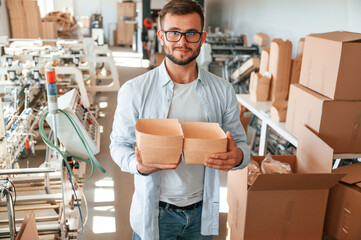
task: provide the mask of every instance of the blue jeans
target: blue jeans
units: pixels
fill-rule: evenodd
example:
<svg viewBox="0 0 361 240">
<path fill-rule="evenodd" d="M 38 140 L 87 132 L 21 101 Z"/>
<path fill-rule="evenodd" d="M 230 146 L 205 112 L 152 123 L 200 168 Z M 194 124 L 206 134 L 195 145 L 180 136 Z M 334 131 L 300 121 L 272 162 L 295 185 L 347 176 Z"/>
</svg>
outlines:
<svg viewBox="0 0 361 240">
<path fill-rule="evenodd" d="M 159 234 L 160 240 L 212 240 L 214 236 L 205 236 L 201 235 L 201 218 L 202 206 L 200 206 L 192 210 L 180 210 L 166 209 L 159 206 L 159 214 L 158 218 L 159 222 Z M 141 240 L 141 238 L 133 231 L 133 240 Z"/>
</svg>

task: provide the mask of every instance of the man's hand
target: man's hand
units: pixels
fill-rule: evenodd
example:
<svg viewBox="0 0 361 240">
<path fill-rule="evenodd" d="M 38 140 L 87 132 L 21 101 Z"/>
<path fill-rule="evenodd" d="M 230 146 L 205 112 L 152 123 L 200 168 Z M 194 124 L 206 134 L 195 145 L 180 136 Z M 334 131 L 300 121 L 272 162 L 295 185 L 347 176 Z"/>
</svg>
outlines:
<svg viewBox="0 0 361 240">
<path fill-rule="evenodd" d="M 212 157 L 207 158 L 204 165 L 207 167 L 221 170 L 225 171 L 229 171 L 230 170 L 241 163 L 243 159 L 243 154 L 242 150 L 238 148 L 230 132 L 229 131 L 226 133 L 228 141 L 227 148 L 227 152 L 225 153 L 216 153 L 212 155 Z"/>
<path fill-rule="evenodd" d="M 136 158 L 137 158 L 138 163 L 137 168 L 138 172 L 145 174 L 149 174 L 157 171 L 171 169 L 176 169 L 180 162 L 181 162 L 182 156 L 180 158 L 178 163 L 176 164 L 144 164 L 142 161 L 138 147 L 135 147 Z"/>
</svg>

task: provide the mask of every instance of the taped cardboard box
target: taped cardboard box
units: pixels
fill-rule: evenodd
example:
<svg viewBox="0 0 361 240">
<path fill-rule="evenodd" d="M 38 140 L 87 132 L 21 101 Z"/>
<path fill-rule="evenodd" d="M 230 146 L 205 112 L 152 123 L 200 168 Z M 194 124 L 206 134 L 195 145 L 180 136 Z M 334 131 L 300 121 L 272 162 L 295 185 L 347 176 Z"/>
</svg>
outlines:
<svg viewBox="0 0 361 240">
<path fill-rule="evenodd" d="M 330 173 L 332 166 L 333 150 L 312 132 L 308 129 L 304 128 L 304 134 L 302 140 L 299 141 L 297 155 L 271 156 L 276 160 L 289 163 L 295 174 L 261 174 L 250 188 L 247 188 L 247 181 L 248 169 L 246 168 L 241 170 L 228 172 L 228 188 L 227 199 L 229 206 L 228 221 L 230 240 L 236 240 L 243 239 L 247 240 L 260 239 L 319 240 L 322 236 L 324 220 L 329 190 L 340 179 L 345 175 Z M 263 160 L 265 156 L 251 157 L 259 162 Z"/>
<path fill-rule="evenodd" d="M 267 72 L 263 75 L 259 73 L 253 72 L 251 73 L 249 90 L 251 98 L 254 101 L 267 101 L 271 82 L 271 74 Z"/>
<path fill-rule="evenodd" d="M 309 126 L 329 145 L 333 148 L 336 153 L 361 153 L 361 101 L 338 101 L 332 100 L 303 86 L 299 84 L 293 84 L 291 85 L 286 124 L 286 130 L 288 131 L 298 139 L 302 134 L 302 128 L 304 124 Z"/>
<path fill-rule="evenodd" d="M 361 69 L 360 65 L 361 59 L 361 34 L 348 32 L 327 32 L 329 33 L 313 34 L 306 36 L 300 78 L 300 83 L 305 86 L 332 99 L 339 100 L 361 100 Z"/>
<path fill-rule="evenodd" d="M 260 60 L 260 64 L 259 71 L 262 75 L 265 71 L 266 73 L 269 69 L 269 60 L 270 52 L 270 48 L 264 48 L 261 53 Z"/>
<path fill-rule="evenodd" d="M 204 164 L 204 160 L 209 157 L 215 153 L 223 153 L 227 151 L 227 138 L 225 133 L 220 127 L 218 123 L 200 122 L 187 122 L 185 123 L 181 123 L 182 130 L 184 135 L 184 144 L 183 149 L 185 161 L 186 164 Z"/>
<path fill-rule="evenodd" d="M 292 44 L 289 40 L 285 41 L 281 39 L 273 39 L 271 43 L 270 49 L 269 70 L 272 75 L 272 79 L 270 91 L 269 99 L 273 101 L 276 100 L 287 100 L 289 90 L 290 82 L 290 74 L 292 51 Z"/>
<path fill-rule="evenodd" d="M 357 240 L 361 239 L 361 230 L 360 226 L 361 218 L 361 163 L 356 163 L 348 166 L 340 167 L 334 170 L 333 173 L 343 173 L 347 175 L 339 181 L 339 183 L 331 189 L 327 208 L 324 231 L 328 234 L 339 240 Z"/>
<path fill-rule="evenodd" d="M 276 101 L 272 103 L 270 111 L 272 121 L 273 120 L 279 122 L 284 122 L 286 121 L 288 102 L 285 100 L 276 100 Z"/>
<path fill-rule="evenodd" d="M 179 162 L 183 147 L 183 133 L 178 119 L 139 119 L 137 122 L 135 127 L 136 131 L 136 139 L 137 145 L 139 149 L 143 163 L 151 164 L 155 163 L 160 164 L 175 164 Z"/>
</svg>

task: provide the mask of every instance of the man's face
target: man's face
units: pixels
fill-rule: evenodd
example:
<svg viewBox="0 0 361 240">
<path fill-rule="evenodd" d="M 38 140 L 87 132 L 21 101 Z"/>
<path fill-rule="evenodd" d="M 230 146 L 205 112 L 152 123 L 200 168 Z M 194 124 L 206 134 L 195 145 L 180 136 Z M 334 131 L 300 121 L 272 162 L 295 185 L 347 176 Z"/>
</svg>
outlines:
<svg viewBox="0 0 361 240">
<path fill-rule="evenodd" d="M 178 42 L 171 42 L 167 41 L 166 37 L 164 32 L 159 30 L 158 32 L 158 36 L 162 45 L 164 46 L 165 55 L 174 63 L 178 65 L 186 65 L 196 59 L 199 54 L 200 49 L 206 38 L 206 33 L 204 32 L 201 37 L 200 41 L 196 43 L 190 43 L 186 41 L 185 36 L 182 36 Z M 176 31 L 183 33 L 188 32 L 201 32 L 201 20 L 200 16 L 196 13 L 190 13 L 192 14 L 180 15 L 174 15 L 166 14 L 163 20 L 163 31 Z"/>
</svg>

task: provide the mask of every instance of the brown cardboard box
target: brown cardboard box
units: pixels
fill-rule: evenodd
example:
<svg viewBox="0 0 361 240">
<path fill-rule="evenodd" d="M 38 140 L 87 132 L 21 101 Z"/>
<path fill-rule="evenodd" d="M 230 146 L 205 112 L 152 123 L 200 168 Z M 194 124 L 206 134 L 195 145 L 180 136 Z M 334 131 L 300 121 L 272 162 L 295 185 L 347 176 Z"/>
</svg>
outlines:
<svg viewBox="0 0 361 240">
<path fill-rule="evenodd" d="M 114 29 L 113 34 L 113 46 L 117 46 L 118 45 L 117 34 L 118 34 L 116 29 L 115 31 Z"/>
<path fill-rule="evenodd" d="M 122 21 L 118 21 L 117 26 L 117 45 L 131 45 L 133 44 L 134 26 L 133 24 L 129 24 Z"/>
<path fill-rule="evenodd" d="M 41 18 L 40 11 L 37 0 L 23 0 L 23 4 L 25 13 L 25 17 L 28 28 L 28 37 L 31 38 L 38 38 L 42 36 L 41 22 Z"/>
<path fill-rule="evenodd" d="M 296 58 L 301 58 L 302 60 L 304 48 L 305 38 L 301 38 L 298 43 L 297 54 L 296 53 Z"/>
<path fill-rule="evenodd" d="M 187 122 L 181 124 L 184 136 L 184 156 L 186 164 L 204 164 L 204 160 L 209 157 L 214 153 L 222 153 L 227 151 L 227 138 L 225 133 L 220 127 L 218 123 L 200 122 Z"/>
<path fill-rule="evenodd" d="M 16 237 L 16 240 L 39 240 L 38 232 L 37 227 L 35 220 L 35 216 L 33 212 L 29 213 L 27 213 L 22 224 L 20 229 Z"/>
<path fill-rule="evenodd" d="M 270 91 L 269 99 L 273 101 L 276 100 L 287 100 L 289 90 L 290 80 L 290 72 L 292 52 L 292 43 L 289 41 L 284 41 L 281 39 L 273 39 L 271 43 L 270 50 L 269 71 L 272 75 L 272 79 Z"/>
<path fill-rule="evenodd" d="M 286 121 L 287 111 L 288 102 L 285 100 L 276 100 L 276 101 L 272 103 L 270 111 L 272 121 L 273 120 L 279 122 L 284 122 Z"/>
<path fill-rule="evenodd" d="M 235 79 L 236 79 L 240 76 L 246 73 L 249 73 L 258 69 L 259 69 L 260 65 L 260 59 L 257 57 L 252 57 L 247 60 L 232 74 L 232 78 Z"/>
<path fill-rule="evenodd" d="M 305 124 L 309 126 L 329 145 L 333 148 L 336 153 L 361 153 L 361 101 L 334 101 L 299 84 L 292 84 L 291 86 L 286 124 L 286 129 L 298 139 L 302 134 L 302 126 Z"/>
<path fill-rule="evenodd" d="M 343 173 L 348 175 L 341 179 L 339 183 L 330 190 L 329 199 L 326 214 L 324 231 L 339 240 L 357 240 L 361 239 L 361 230 L 360 226 L 361 218 L 361 163 L 354 164 L 338 168 L 333 171 L 335 173 Z"/>
<path fill-rule="evenodd" d="M 253 72 L 251 73 L 249 90 L 251 98 L 251 99 L 255 101 L 267 101 L 268 97 L 271 80 L 271 74 L 267 72 L 263 73 L 265 74 L 263 75 L 259 73 Z"/>
<path fill-rule="evenodd" d="M 265 71 L 266 73 L 269 69 L 269 60 L 270 52 L 270 48 L 264 48 L 261 53 L 260 60 L 260 64 L 259 71 L 262 75 Z"/>
<path fill-rule="evenodd" d="M 178 119 L 139 119 L 136 124 L 136 140 L 141 156 L 143 163 L 175 164 L 179 162 L 183 147 L 183 133 L 180 125 Z"/>
<path fill-rule="evenodd" d="M 244 130 L 246 134 L 248 129 L 248 124 L 249 124 L 252 117 L 250 115 L 252 114 L 249 110 L 239 103 L 238 103 L 240 110 L 240 120 Z"/>
<path fill-rule="evenodd" d="M 263 46 L 267 46 L 269 43 L 270 38 L 267 34 L 263 33 L 257 33 L 256 36 L 255 34 L 253 39 L 255 43 L 255 44 L 262 47 Z"/>
<path fill-rule="evenodd" d="M 348 32 L 331 32 L 327 33 L 306 35 L 300 79 L 301 84 L 332 99 L 339 100 L 361 100 L 361 69 L 360 65 L 361 59 L 361 34 Z"/>
<path fill-rule="evenodd" d="M 6 3 L 9 11 L 9 15 L 10 19 L 12 36 L 14 38 L 28 38 L 28 28 L 25 17 L 25 13 L 23 3 L 22 5 L 22 0 L 7 0 Z"/>
<path fill-rule="evenodd" d="M 58 37 L 58 28 L 57 23 L 53 22 L 42 22 L 41 24 L 42 34 L 42 38 L 45 39 L 57 39 Z M 44 42 L 44 45 L 56 45 L 56 43 L 54 42 Z"/>
<path fill-rule="evenodd" d="M 343 173 L 347 174 L 344 178 L 340 180 L 340 183 L 331 189 L 330 193 L 325 222 L 325 232 L 340 240 L 350 239 L 351 240 L 361 239 L 361 229 L 359 225 L 361 218 L 361 162 L 356 164 L 350 165 L 338 168 L 333 171 L 335 173 Z"/>
<path fill-rule="evenodd" d="M 136 15 L 136 3 L 134 2 L 128 2 L 122 1 L 124 2 L 118 2 L 117 5 L 117 9 L 118 23 L 120 19 L 121 21 L 122 19 L 122 17 L 135 17 Z"/>
<path fill-rule="evenodd" d="M 301 68 L 302 58 L 295 58 L 297 59 L 292 59 L 291 62 L 290 79 L 290 83 L 292 84 L 299 83 L 300 74 Z"/>
<path fill-rule="evenodd" d="M 272 156 L 275 160 L 289 163 L 296 174 L 260 174 L 251 187 L 247 190 L 247 182 L 248 168 L 228 172 L 228 192 L 227 199 L 229 206 L 228 221 L 230 240 L 237 240 L 244 239 L 248 240 L 261 239 L 320 240 L 322 236 L 323 226 L 329 189 L 344 175 L 339 175 L 331 174 L 332 160 L 333 153 L 332 149 L 308 129 L 305 128 L 304 134 L 298 145 L 297 156 L 292 155 Z M 263 160 L 264 157 L 251 157 L 259 162 Z"/>
</svg>

